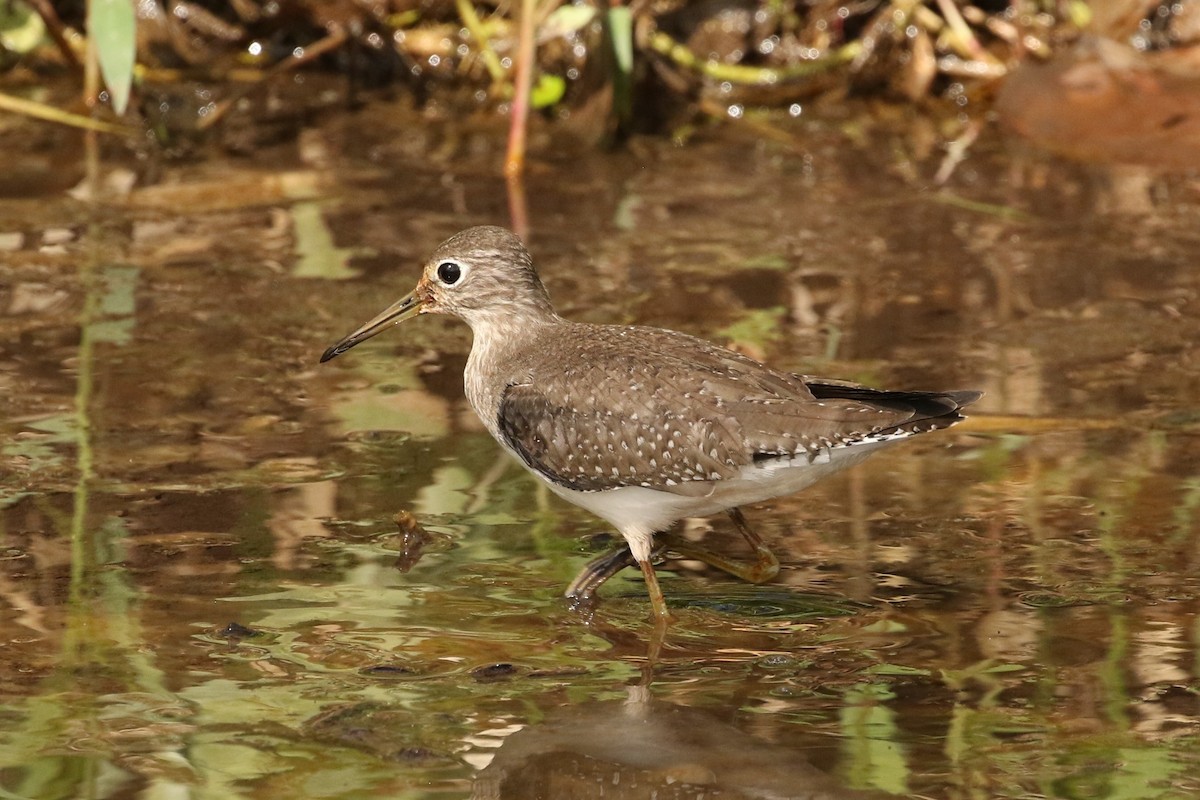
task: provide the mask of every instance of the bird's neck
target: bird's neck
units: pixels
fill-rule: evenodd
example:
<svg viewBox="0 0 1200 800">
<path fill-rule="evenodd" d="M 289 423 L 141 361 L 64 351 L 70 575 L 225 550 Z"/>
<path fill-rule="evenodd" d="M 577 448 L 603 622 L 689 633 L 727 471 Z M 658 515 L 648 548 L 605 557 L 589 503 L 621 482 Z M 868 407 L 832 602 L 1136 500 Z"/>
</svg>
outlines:
<svg viewBox="0 0 1200 800">
<path fill-rule="evenodd" d="M 473 332 L 473 341 L 464 374 L 467 399 L 490 431 L 496 426 L 495 416 L 504 390 L 509 383 L 524 381 L 524 377 L 516 372 L 514 366 L 525 362 L 521 355 L 529 350 L 538 351 L 554 338 L 557 326 L 571 324 L 549 309 L 544 313 L 504 314 L 476 313 L 467 320 Z"/>
<path fill-rule="evenodd" d="M 474 336 L 474 348 L 489 348 L 516 343 L 526 338 L 531 331 L 539 330 L 565 322 L 549 304 L 531 303 L 527 305 L 508 304 L 472 310 L 461 315 L 471 328 Z"/>
</svg>

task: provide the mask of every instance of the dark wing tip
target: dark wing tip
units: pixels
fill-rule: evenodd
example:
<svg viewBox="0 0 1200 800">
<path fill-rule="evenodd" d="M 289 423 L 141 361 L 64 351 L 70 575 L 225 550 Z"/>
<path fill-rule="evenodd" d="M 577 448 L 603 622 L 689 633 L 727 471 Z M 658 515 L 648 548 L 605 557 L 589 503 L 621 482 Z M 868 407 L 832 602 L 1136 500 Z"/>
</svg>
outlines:
<svg viewBox="0 0 1200 800">
<path fill-rule="evenodd" d="M 945 397 L 950 399 L 960 408 L 965 407 L 972 404 L 978 400 L 984 395 L 984 391 L 972 390 L 961 390 L 942 393 Z"/>
<path fill-rule="evenodd" d="M 942 392 L 901 391 L 877 390 L 860 386 L 815 381 L 807 384 L 810 390 L 817 399 L 837 398 L 859 402 L 890 410 L 906 416 L 894 425 L 895 429 L 910 429 L 914 433 L 926 432 L 951 426 L 965 418 L 960 410 L 981 398 L 984 392 L 973 390 L 962 390 Z"/>
</svg>

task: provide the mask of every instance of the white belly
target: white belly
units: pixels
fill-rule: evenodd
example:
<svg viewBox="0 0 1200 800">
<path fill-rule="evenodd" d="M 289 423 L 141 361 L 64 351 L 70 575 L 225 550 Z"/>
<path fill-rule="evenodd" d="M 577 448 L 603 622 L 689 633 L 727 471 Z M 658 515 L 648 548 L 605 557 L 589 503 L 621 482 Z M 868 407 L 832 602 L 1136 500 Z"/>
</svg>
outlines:
<svg viewBox="0 0 1200 800">
<path fill-rule="evenodd" d="M 803 459 L 745 466 L 737 478 L 682 486 L 675 492 L 633 486 L 593 492 L 573 490 L 554 483 L 539 475 L 557 495 L 611 523 L 628 542 L 634 556 L 640 560 L 649 558 L 653 534 L 686 517 L 703 517 L 729 509 L 795 493 L 830 475 L 859 462 L 888 442 L 880 441 L 826 451 L 828 455 L 811 463 Z M 695 494 L 685 494 L 686 490 L 695 490 Z"/>
</svg>

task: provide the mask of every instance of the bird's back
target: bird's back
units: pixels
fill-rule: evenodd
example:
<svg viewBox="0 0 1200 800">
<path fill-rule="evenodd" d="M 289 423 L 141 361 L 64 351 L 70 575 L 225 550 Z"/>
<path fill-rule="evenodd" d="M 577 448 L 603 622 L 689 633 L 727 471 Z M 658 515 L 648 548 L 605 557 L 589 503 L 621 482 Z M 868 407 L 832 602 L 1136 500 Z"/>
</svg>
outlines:
<svg viewBox="0 0 1200 800">
<path fill-rule="evenodd" d="M 511 347 L 494 363 L 503 385 L 494 387 L 494 419 L 485 421 L 527 465 L 557 485 L 583 492 L 635 486 L 678 492 L 699 489 L 698 484 L 740 478 L 748 468 L 768 469 L 783 463 L 829 461 L 833 452 L 945 427 L 962 418 L 956 410 L 977 398 L 979 393 L 880 392 L 851 384 L 809 381 L 801 376 L 777 371 L 734 352 L 686 334 L 654 328 L 599 325 L 563 321 Z"/>
</svg>

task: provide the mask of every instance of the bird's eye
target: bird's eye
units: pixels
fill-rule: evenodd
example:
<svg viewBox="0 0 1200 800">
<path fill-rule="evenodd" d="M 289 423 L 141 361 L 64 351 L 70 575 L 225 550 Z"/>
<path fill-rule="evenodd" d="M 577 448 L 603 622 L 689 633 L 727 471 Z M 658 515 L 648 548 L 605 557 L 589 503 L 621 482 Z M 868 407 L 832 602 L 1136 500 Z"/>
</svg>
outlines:
<svg viewBox="0 0 1200 800">
<path fill-rule="evenodd" d="M 437 266 L 436 273 L 439 280 L 446 285 L 455 285 L 461 278 L 463 273 L 463 269 L 458 263 L 451 261 L 446 261 L 441 263 Z"/>
</svg>

